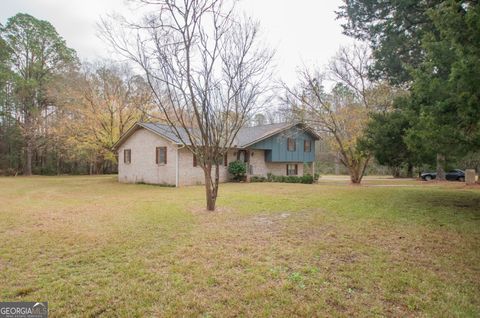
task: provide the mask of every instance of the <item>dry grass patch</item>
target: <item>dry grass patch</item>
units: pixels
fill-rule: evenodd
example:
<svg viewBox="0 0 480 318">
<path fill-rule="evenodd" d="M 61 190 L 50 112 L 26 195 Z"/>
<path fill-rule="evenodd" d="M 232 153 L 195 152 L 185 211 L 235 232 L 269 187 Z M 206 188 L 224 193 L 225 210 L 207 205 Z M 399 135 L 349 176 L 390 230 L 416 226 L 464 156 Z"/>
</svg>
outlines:
<svg viewBox="0 0 480 318">
<path fill-rule="evenodd" d="M 33 178 L 0 178 L 0 199 L 8 204 L 0 205 L 0 296 L 2 300 L 48 300 L 52 317 L 79 316 L 237 317 L 308 316 L 478 316 L 480 312 L 480 246 L 480 194 L 477 190 L 447 185 L 400 187 L 350 187 L 338 185 L 264 184 L 226 184 L 221 187 L 218 212 L 211 213 L 203 210 L 203 187 L 165 188 L 155 186 L 118 184 L 113 177 L 37 177 Z"/>
</svg>

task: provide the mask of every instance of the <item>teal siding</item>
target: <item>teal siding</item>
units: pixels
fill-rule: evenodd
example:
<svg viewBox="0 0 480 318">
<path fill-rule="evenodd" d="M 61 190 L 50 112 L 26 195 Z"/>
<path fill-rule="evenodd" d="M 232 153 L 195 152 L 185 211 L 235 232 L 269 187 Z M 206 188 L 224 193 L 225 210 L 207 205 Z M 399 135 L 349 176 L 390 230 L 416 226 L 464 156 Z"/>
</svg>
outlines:
<svg viewBox="0 0 480 318">
<path fill-rule="evenodd" d="M 265 162 L 313 162 L 315 159 L 315 138 L 302 130 L 293 127 L 292 129 L 282 132 L 250 146 L 249 149 L 256 149 L 265 150 Z M 296 151 L 287 151 L 287 138 L 294 138 L 296 141 Z M 311 152 L 304 152 L 304 140 L 311 140 Z"/>
</svg>

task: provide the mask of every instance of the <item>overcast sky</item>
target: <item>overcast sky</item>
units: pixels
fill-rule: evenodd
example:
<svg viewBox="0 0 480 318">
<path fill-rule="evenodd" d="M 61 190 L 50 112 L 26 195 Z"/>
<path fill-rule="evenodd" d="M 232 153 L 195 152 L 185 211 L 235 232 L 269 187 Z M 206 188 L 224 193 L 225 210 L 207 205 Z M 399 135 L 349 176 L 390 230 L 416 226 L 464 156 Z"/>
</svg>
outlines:
<svg viewBox="0 0 480 318">
<path fill-rule="evenodd" d="M 297 67 L 304 65 L 313 65 L 321 66 L 325 65 L 341 45 L 347 45 L 353 41 L 341 33 L 340 21 L 335 20 L 335 12 L 342 0 L 242 0 L 241 5 L 247 13 L 260 21 L 264 36 L 276 50 L 276 61 L 278 76 L 290 84 L 295 81 Z M 19 12 L 27 13 L 52 23 L 58 32 L 67 42 L 68 46 L 76 50 L 78 55 L 82 59 L 109 58 L 109 50 L 104 43 L 97 38 L 96 24 L 100 17 L 114 11 L 129 15 L 125 0 L 0 0 L 0 21 L 3 25 L 8 18 Z"/>
</svg>

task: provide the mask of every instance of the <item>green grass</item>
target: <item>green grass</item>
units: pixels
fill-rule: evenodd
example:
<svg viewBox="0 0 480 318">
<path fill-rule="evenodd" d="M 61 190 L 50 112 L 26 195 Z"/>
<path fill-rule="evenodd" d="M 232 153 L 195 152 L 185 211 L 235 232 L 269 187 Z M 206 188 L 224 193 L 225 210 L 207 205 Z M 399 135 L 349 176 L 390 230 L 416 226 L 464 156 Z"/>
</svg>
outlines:
<svg viewBox="0 0 480 318">
<path fill-rule="evenodd" d="M 221 188 L 217 212 L 205 212 L 203 187 L 168 188 L 146 185 L 118 184 L 113 176 L 96 177 L 64 177 L 0 178 L 0 301 L 49 301 L 50 317 L 118 316 L 127 317 L 158 316 L 214 317 L 357 316 L 372 317 L 376 316 L 479 317 L 480 311 L 480 189 L 466 188 L 459 183 L 439 184 L 408 183 L 401 187 L 357 186 L 330 184 L 309 185 L 268 183 L 224 184 Z"/>
</svg>

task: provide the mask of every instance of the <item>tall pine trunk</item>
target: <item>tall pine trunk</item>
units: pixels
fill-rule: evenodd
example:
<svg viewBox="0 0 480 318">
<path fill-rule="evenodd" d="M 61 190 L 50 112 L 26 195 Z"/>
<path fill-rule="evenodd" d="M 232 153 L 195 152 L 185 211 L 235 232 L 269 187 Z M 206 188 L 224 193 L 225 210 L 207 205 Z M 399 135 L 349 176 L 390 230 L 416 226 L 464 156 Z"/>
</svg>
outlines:
<svg viewBox="0 0 480 318">
<path fill-rule="evenodd" d="M 30 139 L 27 140 L 26 151 L 26 161 L 24 171 L 24 175 L 28 176 L 32 175 L 32 163 L 33 151 L 33 147 L 32 143 Z"/>
<path fill-rule="evenodd" d="M 409 178 L 413 178 L 413 165 L 412 163 L 408 163 L 407 172 L 407 177 Z"/>
</svg>

